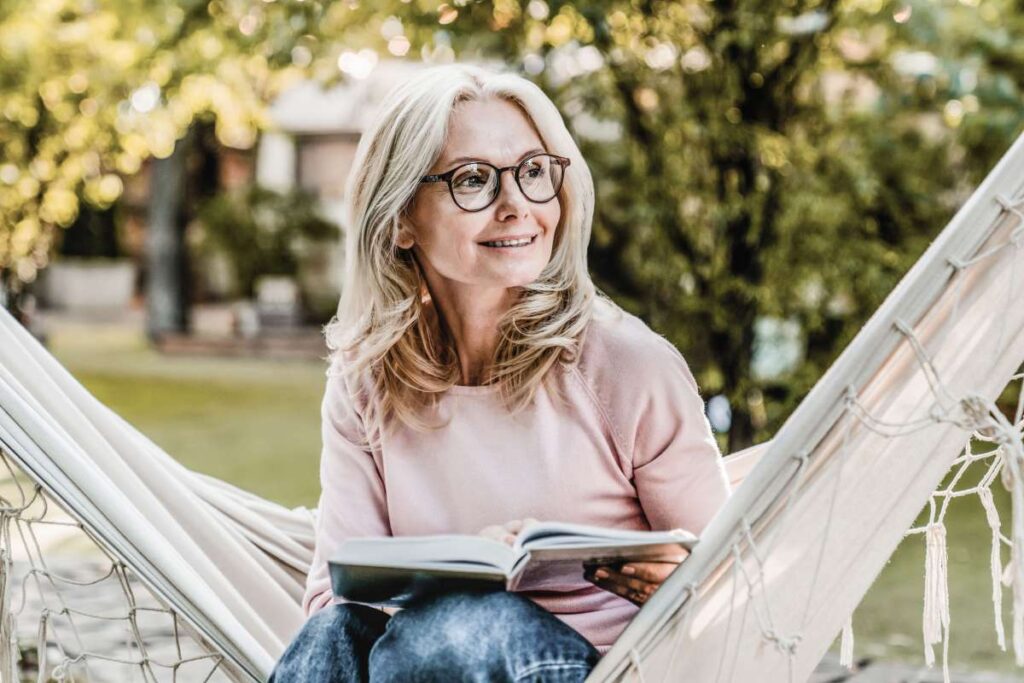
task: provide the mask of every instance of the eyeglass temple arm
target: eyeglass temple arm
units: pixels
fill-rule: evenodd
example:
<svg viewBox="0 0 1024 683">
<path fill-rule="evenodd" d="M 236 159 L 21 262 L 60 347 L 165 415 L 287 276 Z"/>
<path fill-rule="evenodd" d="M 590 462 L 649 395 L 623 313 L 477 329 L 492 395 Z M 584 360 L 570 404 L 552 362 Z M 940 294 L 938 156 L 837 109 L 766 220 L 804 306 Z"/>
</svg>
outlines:
<svg viewBox="0 0 1024 683">
<path fill-rule="evenodd" d="M 447 177 L 451 175 L 454 171 L 450 171 L 442 174 L 423 176 L 420 180 L 421 183 L 444 181 L 447 181 Z M 549 155 L 556 159 L 556 161 L 566 167 L 571 166 L 571 159 L 554 155 Z M 498 169 L 499 171 L 512 170 L 518 167 L 518 165 L 500 169 Z"/>
</svg>

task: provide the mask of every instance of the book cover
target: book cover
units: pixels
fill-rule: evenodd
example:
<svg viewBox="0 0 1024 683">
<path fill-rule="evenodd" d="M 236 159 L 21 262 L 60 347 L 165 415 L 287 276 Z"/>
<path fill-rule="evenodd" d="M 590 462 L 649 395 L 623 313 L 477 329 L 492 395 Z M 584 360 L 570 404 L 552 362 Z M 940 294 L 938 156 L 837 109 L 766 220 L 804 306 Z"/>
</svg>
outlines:
<svg viewBox="0 0 1024 683">
<path fill-rule="evenodd" d="M 334 595 L 350 601 L 402 606 L 423 595 L 454 590 L 577 590 L 586 566 L 600 564 L 617 565 L 630 561 L 684 558 L 699 539 L 693 534 L 681 529 L 666 531 L 638 531 L 559 522 L 541 522 L 524 528 L 512 546 L 490 538 L 468 535 L 441 535 L 356 538 L 344 541 L 335 556 L 328 561 Z"/>
</svg>

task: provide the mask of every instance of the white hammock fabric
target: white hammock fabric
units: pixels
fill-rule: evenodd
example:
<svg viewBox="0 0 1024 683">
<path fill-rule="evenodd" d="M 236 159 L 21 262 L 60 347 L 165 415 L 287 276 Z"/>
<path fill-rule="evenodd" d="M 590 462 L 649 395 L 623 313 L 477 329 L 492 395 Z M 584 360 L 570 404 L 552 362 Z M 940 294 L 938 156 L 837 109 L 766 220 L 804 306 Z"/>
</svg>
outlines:
<svg viewBox="0 0 1024 683">
<path fill-rule="evenodd" d="M 1009 151 L 778 432 L 733 497 L 707 527 L 697 548 L 641 611 L 592 673 L 591 680 L 677 680 L 681 672 L 694 681 L 806 681 L 841 628 L 847 631 L 844 659 L 850 659 L 849 617 L 975 430 L 995 441 L 993 472 L 1001 468 L 1013 497 L 1012 568 L 1014 646 L 1018 663 L 1024 662 L 1024 516 L 1024 451 L 1020 402 L 1013 425 L 993 404 L 1024 361 L 1024 136 Z M 950 623 L 945 594 L 944 528 L 933 511 L 928 528 L 925 610 L 925 644 L 943 642 Z M 997 544 L 992 563 L 998 565 L 999 523 L 991 519 Z"/>
<path fill-rule="evenodd" d="M 1024 541 L 1024 460 L 1019 427 L 992 411 L 992 402 L 1024 361 L 1024 306 L 1020 302 L 1024 233 L 1021 209 L 1024 137 L 1018 141 L 769 444 L 726 458 L 733 480 L 745 482 L 705 532 L 693 554 L 645 606 L 587 680 L 677 680 L 681 671 L 692 681 L 795 681 L 807 678 L 975 430 L 984 429 L 1000 448 L 990 458 L 1002 465 L 1014 492 L 1013 541 Z M 313 513 L 304 509 L 289 510 L 184 468 L 95 399 L 6 313 L 0 313 L 0 448 L 5 456 L 86 530 L 112 559 L 114 574 L 126 568 L 210 648 L 220 672 L 232 680 L 263 680 L 302 622 L 299 600 L 313 545 Z M 930 640 L 944 637 L 949 612 L 944 612 L 940 521 L 922 531 L 931 542 Z M 8 614 L 13 606 L 5 588 L 0 606 L 0 677 L 17 666 Z M 1024 653 L 1024 561 L 1013 562 L 1014 644 Z M 0 502 L 6 525 L 29 509 L 14 500 Z M 63 652 L 60 672 L 70 671 L 68 663 L 102 657 L 102 653 Z M 143 654 L 137 663 L 147 680 L 155 680 L 150 660 Z M 0 584 L 7 585 L 12 569 L 5 559 Z"/>
<path fill-rule="evenodd" d="M 225 658 L 222 667 L 236 680 L 264 680 L 278 657 L 303 621 L 300 601 L 304 576 L 313 553 L 313 514 L 303 509 L 291 511 L 211 478 L 187 470 L 90 395 L 5 311 L 0 316 L 0 446 L 11 459 L 100 541 L 187 622 L 193 624 Z"/>
</svg>

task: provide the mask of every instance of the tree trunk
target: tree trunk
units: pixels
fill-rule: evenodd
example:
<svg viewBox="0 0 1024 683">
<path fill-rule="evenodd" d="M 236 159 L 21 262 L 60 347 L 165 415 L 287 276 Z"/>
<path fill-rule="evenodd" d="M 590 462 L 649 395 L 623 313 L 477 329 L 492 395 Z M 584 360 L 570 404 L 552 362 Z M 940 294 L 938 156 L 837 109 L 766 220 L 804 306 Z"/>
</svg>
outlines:
<svg viewBox="0 0 1024 683">
<path fill-rule="evenodd" d="M 740 402 L 736 402 L 733 406 L 732 413 L 732 420 L 728 435 L 727 453 L 734 453 L 754 445 L 754 430 L 749 408 Z"/>
<path fill-rule="evenodd" d="M 147 312 L 147 334 L 151 341 L 155 341 L 165 334 L 175 332 L 182 333 L 188 330 L 188 267 L 184 236 L 185 224 L 184 200 L 187 150 L 191 146 L 191 131 L 175 144 L 174 152 L 167 159 L 155 159 L 152 166 L 149 217 L 146 241 L 147 279 L 146 284 Z"/>
<path fill-rule="evenodd" d="M 16 288 L 16 277 L 12 269 L 0 269 L 0 308 L 6 310 L 17 318 L 19 310 L 17 303 L 18 297 L 18 292 Z"/>
</svg>

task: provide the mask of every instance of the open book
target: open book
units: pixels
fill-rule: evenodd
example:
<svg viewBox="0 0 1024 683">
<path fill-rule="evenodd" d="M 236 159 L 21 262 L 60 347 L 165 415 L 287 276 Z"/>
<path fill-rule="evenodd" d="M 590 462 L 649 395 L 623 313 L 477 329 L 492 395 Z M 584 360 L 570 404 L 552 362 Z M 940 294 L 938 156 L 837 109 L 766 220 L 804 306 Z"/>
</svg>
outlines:
<svg viewBox="0 0 1024 683">
<path fill-rule="evenodd" d="M 542 522 L 530 525 L 518 534 L 514 546 L 482 536 L 462 535 L 441 535 L 357 538 L 345 540 L 328 562 L 334 594 L 350 601 L 400 606 L 423 594 L 459 589 L 551 590 L 577 590 L 583 578 L 584 565 L 614 565 L 634 560 L 680 559 L 685 556 L 698 540 L 694 534 L 680 529 L 669 531 L 636 531 L 557 522 Z"/>
</svg>

